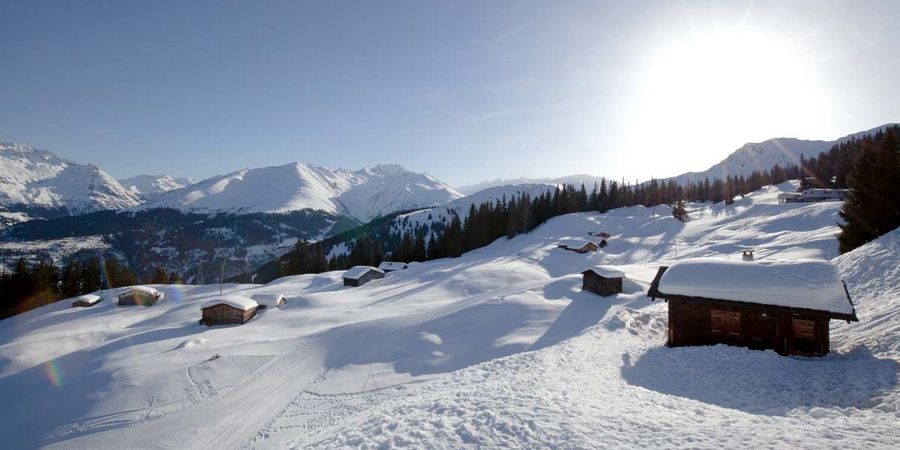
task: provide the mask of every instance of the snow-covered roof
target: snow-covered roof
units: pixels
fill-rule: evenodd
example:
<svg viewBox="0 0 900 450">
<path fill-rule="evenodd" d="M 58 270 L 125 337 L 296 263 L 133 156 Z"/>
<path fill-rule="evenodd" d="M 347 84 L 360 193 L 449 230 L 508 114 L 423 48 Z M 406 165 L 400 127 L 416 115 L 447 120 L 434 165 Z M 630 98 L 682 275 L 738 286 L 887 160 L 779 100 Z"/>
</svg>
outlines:
<svg viewBox="0 0 900 450">
<path fill-rule="evenodd" d="M 625 273 L 614 266 L 606 265 L 597 265 L 586 270 L 585 272 L 591 271 L 600 276 L 607 278 L 625 278 Z"/>
<path fill-rule="evenodd" d="M 385 272 L 378 268 L 370 266 L 355 266 L 343 273 L 343 278 L 357 280 L 364 276 L 367 272 L 372 271 L 382 274 Z"/>
<path fill-rule="evenodd" d="M 586 245 L 592 243 L 591 241 L 579 239 L 563 239 L 558 242 L 558 245 L 563 246 L 567 248 L 577 249 L 582 248 Z"/>
<path fill-rule="evenodd" d="M 667 269 L 660 279 L 658 291 L 663 294 L 726 300 L 817 310 L 843 314 L 855 314 L 835 267 L 825 260 L 761 261 L 745 261 L 714 258 L 681 259 Z"/>
<path fill-rule="evenodd" d="M 124 291 L 121 293 L 126 294 L 135 291 L 143 293 L 154 296 L 159 295 L 159 292 L 154 288 L 147 286 L 132 286 L 131 288 Z"/>
<path fill-rule="evenodd" d="M 215 298 L 204 303 L 201 307 L 202 309 L 217 305 L 224 304 L 246 311 L 259 306 L 258 304 L 254 299 L 239 295 L 224 295 Z"/>
<path fill-rule="evenodd" d="M 285 300 L 285 296 L 283 294 L 275 293 L 260 293 L 251 295 L 251 299 L 255 300 L 258 304 L 264 305 L 268 307 L 277 307 L 281 302 Z"/>
<path fill-rule="evenodd" d="M 95 304 L 101 301 L 103 299 L 99 295 L 93 294 L 84 294 L 73 299 L 74 302 L 82 302 L 91 305 Z"/>
<path fill-rule="evenodd" d="M 379 264 L 378 269 L 385 270 L 401 270 L 407 267 L 407 263 L 400 262 L 384 261 Z"/>
</svg>

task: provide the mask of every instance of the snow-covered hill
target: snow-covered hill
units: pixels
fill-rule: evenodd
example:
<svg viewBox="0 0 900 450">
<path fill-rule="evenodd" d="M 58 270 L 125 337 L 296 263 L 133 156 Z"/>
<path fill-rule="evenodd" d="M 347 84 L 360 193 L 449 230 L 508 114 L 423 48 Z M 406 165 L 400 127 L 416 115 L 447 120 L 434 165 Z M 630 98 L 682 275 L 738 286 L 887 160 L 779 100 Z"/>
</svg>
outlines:
<svg viewBox="0 0 900 450">
<path fill-rule="evenodd" d="M 166 192 L 185 187 L 194 183 L 190 178 L 178 178 L 167 175 L 140 175 L 119 180 L 119 182 L 134 195 L 145 200 L 153 199 Z"/>
<path fill-rule="evenodd" d="M 795 188 L 788 184 L 756 193 L 729 205 L 691 205 L 692 222 L 677 223 L 666 208 L 627 207 L 604 214 L 582 213 L 556 217 L 533 231 L 454 258 L 416 264 L 358 288 L 342 287 L 340 272 L 282 278 L 266 285 L 224 285 L 225 293 L 284 293 L 289 300 L 283 309 L 267 309 L 244 325 L 207 328 L 198 324 L 201 304 L 218 294 L 219 286 L 159 286 L 168 295 L 158 304 L 149 308 L 116 307 L 109 298 L 91 309 L 70 308 L 64 301 L 0 321 L 0 417 L 0 432 L 9 448 L 162 448 L 501 447 L 897 448 L 900 444 L 900 357 L 898 350 L 900 314 L 899 231 L 834 260 L 846 280 L 862 322 L 834 325 L 831 356 L 804 359 L 726 346 L 665 348 L 666 305 L 643 295 L 658 266 L 685 256 L 719 255 L 738 259 L 741 246 L 756 246 L 758 258 L 834 257 L 838 203 L 777 205 L 777 193 Z M 598 263 L 616 264 L 628 274 L 623 294 L 604 299 L 581 291 L 580 271 Z M 599 231 L 612 234 L 605 251 L 583 255 L 556 249 L 556 241 Z"/>
<path fill-rule="evenodd" d="M 777 164 L 782 167 L 799 164 L 801 155 L 808 159 L 819 155 L 837 144 L 851 139 L 874 134 L 896 124 L 886 124 L 872 129 L 852 134 L 833 141 L 807 140 L 792 138 L 776 138 L 757 143 L 747 143 L 729 155 L 726 159 L 702 172 L 690 172 L 666 179 L 673 180 L 680 185 L 689 182 L 700 182 L 707 178 L 711 180 L 718 179 L 724 179 L 728 176 L 748 176 L 754 171 L 760 171 L 769 170 Z"/>
<path fill-rule="evenodd" d="M 400 210 L 431 206 L 459 198 L 461 195 L 452 188 L 429 175 L 412 172 L 395 165 L 381 165 L 368 169 L 353 171 L 345 169 L 332 170 L 303 163 L 292 163 L 284 165 L 255 169 L 247 169 L 201 181 L 195 184 L 163 194 L 157 199 L 140 207 L 144 209 L 166 207 L 189 211 L 224 211 L 241 213 L 260 212 L 282 212 L 311 209 L 346 215 L 365 222 L 377 216 Z"/>
<path fill-rule="evenodd" d="M 129 208 L 140 204 L 140 198 L 125 188 L 115 179 L 93 164 L 84 165 L 63 159 L 48 151 L 32 148 L 29 144 L 1 143 L 0 148 L 0 206 L 11 209 L 15 207 L 53 209 L 63 209 L 72 214 L 77 214 L 100 210 Z"/>
</svg>

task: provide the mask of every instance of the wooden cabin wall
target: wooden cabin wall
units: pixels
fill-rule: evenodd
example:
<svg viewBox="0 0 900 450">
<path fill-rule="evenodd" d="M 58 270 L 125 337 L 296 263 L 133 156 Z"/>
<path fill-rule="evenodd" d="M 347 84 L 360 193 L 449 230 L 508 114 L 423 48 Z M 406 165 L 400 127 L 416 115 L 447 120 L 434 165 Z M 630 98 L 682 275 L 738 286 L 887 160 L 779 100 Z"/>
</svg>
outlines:
<svg viewBox="0 0 900 450">
<path fill-rule="evenodd" d="M 622 278 L 604 278 L 591 271 L 587 271 L 583 276 L 583 289 L 597 294 L 603 296 L 609 296 L 622 292 Z"/>
<path fill-rule="evenodd" d="M 208 325 L 215 324 L 242 324 L 251 319 L 256 314 L 256 307 L 246 311 L 224 304 L 207 307 L 202 310 L 202 321 Z"/>
<path fill-rule="evenodd" d="M 711 302 L 670 298 L 668 302 L 669 316 L 669 327 L 668 346 L 716 345 L 720 343 L 747 347 L 755 349 L 772 349 L 780 354 L 825 355 L 829 350 L 829 319 L 826 313 L 793 312 L 789 310 L 746 306 L 725 301 Z M 734 331 L 728 327 L 735 321 L 734 313 L 740 314 L 739 328 Z M 797 336 L 798 331 L 805 331 L 812 330 L 811 339 Z M 722 330 L 713 332 L 713 320 L 718 322 Z M 797 326 L 806 323 L 797 321 L 807 321 L 812 327 Z"/>
<path fill-rule="evenodd" d="M 137 291 L 124 294 L 118 297 L 118 305 L 132 305 L 149 306 L 155 304 L 158 298 L 153 295 Z"/>
<path fill-rule="evenodd" d="M 355 280 L 344 278 L 343 286 L 357 287 L 362 285 L 374 279 L 379 279 L 384 278 L 383 274 L 373 271 L 369 271 L 358 279 L 359 280 Z"/>
</svg>

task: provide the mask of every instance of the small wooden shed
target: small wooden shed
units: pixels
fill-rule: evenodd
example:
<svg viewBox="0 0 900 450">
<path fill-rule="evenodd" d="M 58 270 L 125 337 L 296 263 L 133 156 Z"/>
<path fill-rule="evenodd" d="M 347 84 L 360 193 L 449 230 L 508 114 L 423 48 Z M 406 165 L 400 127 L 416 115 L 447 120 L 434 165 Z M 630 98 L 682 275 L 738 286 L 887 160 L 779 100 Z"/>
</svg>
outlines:
<svg viewBox="0 0 900 450">
<path fill-rule="evenodd" d="M 140 306 L 152 306 L 158 301 L 164 298 L 164 294 L 149 286 L 134 286 L 118 295 L 118 305 L 123 306 L 137 305 Z"/>
<path fill-rule="evenodd" d="M 384 261 L 379 264 L 378 269 L 382 270 L 383 272 L 388 273 L 394 271 L 406 269 L 409 267 L 407 263 L 400 262 Z"/>
<path fill-rule="evenodd" d="M 356 266 L 344 272 L 343 279 L 343 285 L 346 286 L 358 287 L 374 279 L 380 279 L 384 277 L 385 272 L 378 268 L 370 266 Z"/>
<path fill-rule="evenodd" d="M 286 299 L 283 294 L 275 293 L 260 293 L 251 295 L 251 299 L 257 302 L 260 309 L 264 309 L 270 307 L 276 308 L 280 308 L 286 303 Z"/>
<path fill-rule="evenodd" d="M 559 248 L 584 254 L 584 253 L 596 251 L 599 249 L 598 245 L 593 242 L 585 240 L 575 239 L 566 239 L 559 241 L 558 248 Z"/>
<path fill-rule="evenodd" d="M 829 352 L 829 323 L 831 319 L 858 321 L 850 296 L 833 265 L 823 260 L 771 261 L 743 261 L 708 258 L 679 260 L 670 267 L 661 266 L 648 291 L 648 297 L 665 299 L 668 304 L 668 346 L 687 346 L 725 344 L 748 347 L 754 349 L 771 349 L 782 355 L 823 356 Z"/>
<path fill-rule="evenodd" d="M 201 307 L 202 316 L 200 323 L 208 326 L 224 324 L 243 324 L 250 320 L 256 314 L 259 304 L 253 299 L 238 295 L 225 295 L 213 299 L 204 303 Z"/>
<path fill-rule="evenodd" d="M 590 268 L 582 272 L 583 278 L 583 290 L 592 292 L 602 296 L 608 296 L 617 294 L 622 292 L 625 275 L 622 271 L 612 266 L 606 265 L 599 265 Z"/>
<path fill-rule="evenodd" d="M 95 294 L 87 294 L 76 297 L 72 303 L 72 307 L 90 307 L 95 305 L 102 301 L 102 296 Z"/>
</svg>

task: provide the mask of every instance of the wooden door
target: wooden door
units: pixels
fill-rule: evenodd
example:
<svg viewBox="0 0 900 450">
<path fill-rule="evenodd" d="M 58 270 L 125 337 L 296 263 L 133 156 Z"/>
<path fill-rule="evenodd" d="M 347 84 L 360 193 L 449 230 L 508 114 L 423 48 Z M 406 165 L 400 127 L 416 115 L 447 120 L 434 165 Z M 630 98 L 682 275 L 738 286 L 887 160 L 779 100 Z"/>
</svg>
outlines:
<svg viewBox="0 0 900 450">
<path fill-rule="evenodd" d="M 780 353 L 784 353 L 782 342 L 779 338 L 778 333 L 778 319 L 772 315 L 758 314 L 754 319 L 751 329 L 750 346 L 757 349 L 774 349 Z"/>
</svg>

